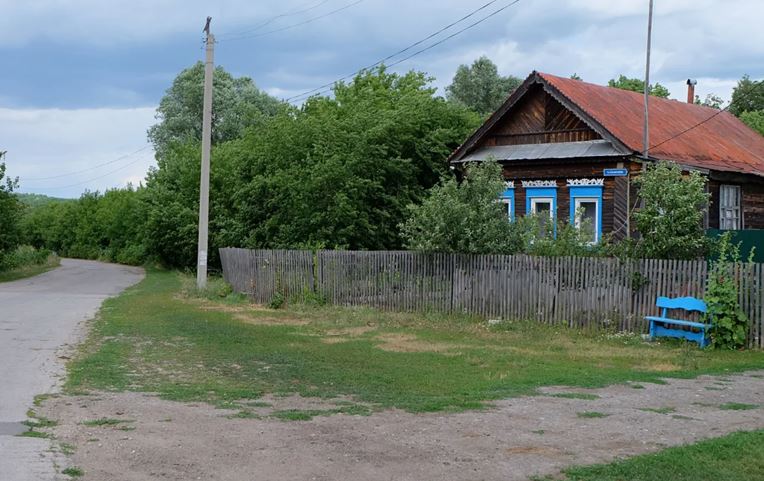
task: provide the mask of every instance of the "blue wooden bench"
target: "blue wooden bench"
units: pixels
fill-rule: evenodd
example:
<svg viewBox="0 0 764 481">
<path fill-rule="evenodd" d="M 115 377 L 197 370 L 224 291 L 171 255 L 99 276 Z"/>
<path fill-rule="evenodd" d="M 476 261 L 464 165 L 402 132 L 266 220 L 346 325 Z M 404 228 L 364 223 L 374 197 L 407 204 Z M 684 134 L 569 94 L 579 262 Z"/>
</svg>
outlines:
<svg viewBox="0 0 764 481">
<path fill-rule="evenodd" d="M 708 331 L 711 325 L 692 321 L 671 318 L 667 317 L 667 309 L 681 309 L 689 312 L 696 311 L 703 313 L 707 313 L 707 307 L 704 301 L 693 297 L 682 297 L 676 298 L 658 297 L 656 304 L 661 310 L 661 316 L 648 316 L 644 318 L 650 321 L 650 335 L 651 339 L 658 337 L 667 337 L 682 338 L 696 342 L 703 348 L 709 344 Z M 670 326 L 687 327 L 694 328 L 699 330 L 699 332 L 673 327 Z"/>
</svg>

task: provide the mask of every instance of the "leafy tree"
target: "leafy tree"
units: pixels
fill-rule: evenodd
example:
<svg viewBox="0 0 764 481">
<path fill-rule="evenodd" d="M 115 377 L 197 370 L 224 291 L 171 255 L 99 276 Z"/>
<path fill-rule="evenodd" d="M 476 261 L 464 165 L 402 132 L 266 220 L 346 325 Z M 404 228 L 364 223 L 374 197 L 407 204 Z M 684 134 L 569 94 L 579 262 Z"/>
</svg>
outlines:
<svg viewBox="0 0 764 481">
<path fill-rule="evenodd" d="M 6 177 L 6 167 L 4 162 L 0 162 L 0 270 L 2 270 L 7 255 L 18 246 L 20 238 L 19 223 L 22 210 L 21 205 L 13 192 L 18 185 L 18 180 Z M 0 160 L 5 156 L 5 152 L 0 152 Z"/>
<path fill-rule="evenodd" d="M 733 90 L 729 111 L 739 117 L 745 112 L 761 111 L 764 110 L 764 80 L 757 81 L 751 80 L 748 75 L 744 75 Z"/>
<path fill-rule="evenodd" d="M 252 79 L 245 77 L 235 78 L 219 66 L 215 69 L 213 85 L 212 137 L 214 144 L 237 138 L 242 134 L 245 128 L 262 122 L 264 118 L 273 115 L 281 109 L 283 104 L 256 87 Z M 171 142 L 200 141 L 202 132 L 204 64 L 198 61 L 195 65 L 182 71 L 175 79 L 160 102 L 156 115 L 159 122 L 149 129 L 148 136 L 159 156 L 163 156 Z"/>
<path fill-rule="evenodd" d="M 695 97 L 694 103 L 697 105 L 700 105 L 717 109 L 721 109 L 724 102 L 722 98 L 712 93 L 706 95 L 705 100 L 701 100 L 697 94 Z"/>
<path fill-rule="evenodd" d="M 749 111 L 743 112 L 740 116 L 740 120 L 744 122 L 748 126 L 762 135 L 764 135 L 764 110 L 758 110 L 754 111 Z"/>
<path fill-rule="evenodd" d="M 313 97 L 300 109 L 293 108 L 274 117 L 261 128 L 252 129 L 242 140 L 220 147 L 216 159 L 234 166 L 235 177 L 241 181 L 233 191 L 232 205 L 219 207 L 235 214 L 221 229 L 230 243 L 235 239 L 249 247 L 317 245 L 358 249 L 385 249 L 401 247 L 397 226 L 404 218 L 407 204 L 417 203 L 447 169 L 446 157 L 480 121 L 476 116 L 464 108 L 434 96 L 435 91 L 425 74 L 413 71 L 403 75 L 393 74 L 382 68 L 359 74 L 350 84 L 338 83 L 334 89 L 334 98 Z"/>
<path fill-rule="evenodd" d="M 573 73 L 570 77 L 570 79 L 582 81 L 583 79 L 577 73 Z"/>
<path fill-rule="evenodd" d="M 486 116 L 492 113 L 501 105 L 511 92 L 521 84 L 522 80 L 511 75 L 506 77 L 499 75 L 497 67 L 488 57 L 482 55 L 479 59 L 475 60 L 471 66 L 463 65 L 459 66 L 451 84 L 446 89 L 446 95 L 449 100 L 469 108 L 482 116 Z"/>
<path fill-rule="evenodd" d="M 644 80 L 636 78 L 629 78 L 621 74 L 617 79 L 612 79 L 608 81 L 608 86 L 625 90 L 643 93 L 645 84 Z M 659 83 L 650 85 L 648 94 L 662 98 L 668 98 L 670 94 L 667 88 Z"/>
<path fill-rule="evenodd" d="M 450 252 L 483 254 L 492 253 L 512 254 L 519 251 L 526 243 L 525 239 L 516 234 L 507 218 L 506 213 L 498 200 L 500 194 L 504 189 L 504 184 L 501 178 L 501 168 L 496 162 L 484 162 L 469 166 L 465 180 L 459 185 L 454 177 L 450 176 L 432 188 L 427 198 L 419 205 L 410 205 L 408 219 L 400 227 L 407 248 L 429 252 Z"/>
<path fill-rule="evenodd" d="M 634 181 L 639 188 L 644 204 L 633 216 L 637 229 L 641 235 L 638 245 L 637 251 L 640 256 L 650 258 L 685 259 L 695 259 L 705 256 L 709 247 L 709 241 L 703 230 L 703 222 L 704 210 L 708 202 L 708 195 L 704 189 L 706 178 L 694 170 L 685 176 L 677 164 L 669 162 L 659 162 L 652 165 Z"/>
</svg>

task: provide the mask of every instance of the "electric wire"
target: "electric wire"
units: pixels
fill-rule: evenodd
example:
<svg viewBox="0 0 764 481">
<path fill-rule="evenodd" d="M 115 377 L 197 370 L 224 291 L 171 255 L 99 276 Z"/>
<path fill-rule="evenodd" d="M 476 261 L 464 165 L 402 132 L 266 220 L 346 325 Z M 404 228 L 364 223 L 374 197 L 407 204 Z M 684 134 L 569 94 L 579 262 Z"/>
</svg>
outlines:
<svg viewBox="0 0 764 481">
<path fill-rule="evenodd" d="M 356 0 L 356 1 L 325 13 L 321 15 L 313 17 L 297 23 L 255 34 L 247 35 L 243 35 L 226 38 L 227 39 L 216 40 L 216 42 L 226 42 L 260 37 L 275 33 L 284 31 L 308 24 L 313 22 L 330 16 L 350 8 L 361 3 L 366 0 Z"/>
<path fill-rule="evenodd" d="M 136 159 L 131 162 L 111 171 L 101 175 L 79 182 L 67 185 L 60 186 L 44 187 L 40 186 L 28 187 L 24 187 L 25 190 L 57 190 L 80 186 L 98 180 L 102 179 L 108 176 L 121 171 L 141 161 L 147 160 L 147 157 L 141 157 Z"/>
<path fill-rule="evenodd" d="M 112 160 L 76 171 L 47 177 L 23 177 L 24 181 L 31 180 L 36 181 L 51 180 L 75 175 L 97 169 L 104 166 L 109 165 L 133 156 L 152 147 L 152 144 L 148 144 L 133 152 L 123 155 Z"/>
<path fill-rule="evenodd" d="M 353 77 L 362 71 L 371 69 L 391 59 L 416 47 L 433 38 L 454 26 L 473 16 L 499 0 L 492 0 L 457 20 L 451 23 L 422 39 L 386 57 L 341 78 L 294 96 L 285 99 L 288 103 L 294 99 L 302 97 L 332 86 L 336 83 Z"/>
<path fill-rule="evenodd" d="M 515 5 L 522 0 L 514 0 L 485 16 L 428 46 L 416 51 L 409 55 L 392 63 L 387 65 L 387 67 L 393 67 L 440 45 L 466 31 L 471 29 L 497 15 L 510 7 Z M 316 95 L 330 91 L 335 83 L 342 81 L 380 64 L 389 59 L 398 55 L 398 52 L 368 67 L 362 68 L 351 74 L 319 87 L 285 99 L 288 102 L 307 96 Z M 496 2 L 490 2 L 463 18 L 468 18 L 491 4 Z M 405 52 L 427 40 L 426 38 L 402 50 L 401 52 Z M 443 27 L 445 28 L 427 38 L 431 38 L 451 27 Z M 451 25 L 452 26 L 463 21 L 459 20 Z"/>
<path fill-rule="evenodd" d="M 222 39 L 227 37 L 247 34 L 258 30 L 272 23 L 276 20 L 303 13 L 313 10 L 322 6 L 329 2 L 331 0 L 323 0 L 318 3 L 302 9 L 285 12 L 275 15 L 258 24 L 253 27 L 238 31 L 220 34 L 218 38 Z"/>
</svg>

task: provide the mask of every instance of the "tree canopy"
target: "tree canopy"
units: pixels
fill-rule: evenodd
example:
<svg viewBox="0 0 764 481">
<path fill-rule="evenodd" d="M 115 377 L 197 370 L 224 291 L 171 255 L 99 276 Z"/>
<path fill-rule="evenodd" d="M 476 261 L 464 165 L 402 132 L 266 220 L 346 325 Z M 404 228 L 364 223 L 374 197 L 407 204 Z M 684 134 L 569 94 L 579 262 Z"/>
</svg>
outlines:
<svg viewBox="0 0 764 481">
<path fill-rule="evenodd" d="M 501 76 L 498 72 L 497 66 L 486 56 L 482 56 L 473 62 L 471 66 L 463 65 L 459 66 L 451 84 L 446 89 L 446 95 L 449 100 L 464 106 L 484 117 L 494 112 L 522 82 L 520 78 L 512 76 Z"/>
<path fill-rule="evenodd" d="M 621 89 L 642 93 L 644 92 L 645 83 L 644 80 L 636 78 L 629 78 L 621 74 L 617 79 L 612 79 L 608 81 L 608 86 Z M 662 98 L 668 98 L 670 94 L 667 88 L 659 83 L 650 84 L 648 91 L 650 95 Z"/>
<path fill-rule="evenodd" d="M 236 78 L 219 66 L 215 69 L 213 84 L 212 143 L 218 143 L 239 138 L 246 127 L 260 123 L 266 118 L 276 114 L 283 105 L 282 102 L 257 88 L 252 79 L 245 77 Z M 204 65 L 201 61 L 182 71 L 174 80 L 172 85 L 161 100 L 155 116 L 160 121 L 149 129 L 148 136 L 159 156 L 163 156 L 171 142 L 201 141 L 202 132 Z"/>
<path fill-rule="evenodd" d="M 739 117 L 745 112 L 764 111 L 764 80 L 757 81 L 751 80 L 748 75 L 744 75 L 733 90 L 731 102 L 729 108 L 730 112 Z"/>
</svg>

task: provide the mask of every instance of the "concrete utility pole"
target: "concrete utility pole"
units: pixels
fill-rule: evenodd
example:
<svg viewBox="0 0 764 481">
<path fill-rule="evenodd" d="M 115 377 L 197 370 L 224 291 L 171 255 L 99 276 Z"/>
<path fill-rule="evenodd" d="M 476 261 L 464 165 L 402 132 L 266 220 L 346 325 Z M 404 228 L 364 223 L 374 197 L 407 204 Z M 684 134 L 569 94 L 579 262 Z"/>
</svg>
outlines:
<svg viewBox="0 0 764 481">
<path fill-rule="evenodd" d="M 647 33 L 646 63 L 645 72 L 644 97 L 644 123 L 643 154 L 645 159 L 648 159 L 649 155 L 649 115 L 650 65 L 651 43 L 652 22 L 653 14 L 653 0 L 649 0 L 648 26 Z"/>
<path fill-rule="evenodd" d="M 202 147 L 201 158 L 200 198 L 199 207 L 198 249 L 197 268 L 197 288 L 202 289 L 206 287 L 207 279 L 208 247 L 209 182 L 210 164 L 212 105 L 214 62 L 214 36 L 210 31 L 211 17 L 207 17 L 206 25 L 203 31 L 206 33 L 206 52 L 204 86 Z"/>
</svg>

